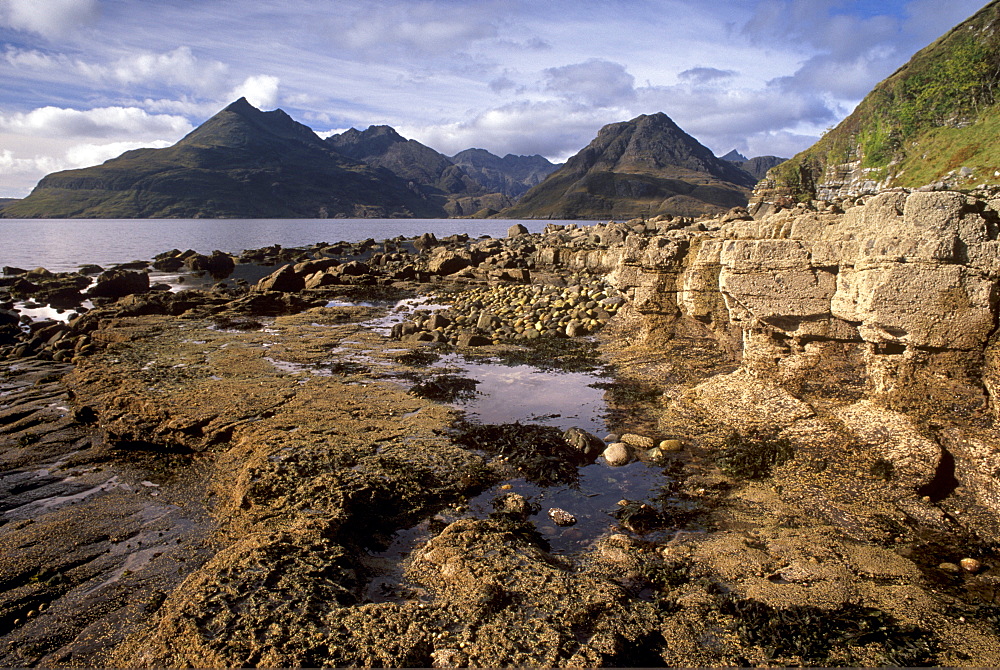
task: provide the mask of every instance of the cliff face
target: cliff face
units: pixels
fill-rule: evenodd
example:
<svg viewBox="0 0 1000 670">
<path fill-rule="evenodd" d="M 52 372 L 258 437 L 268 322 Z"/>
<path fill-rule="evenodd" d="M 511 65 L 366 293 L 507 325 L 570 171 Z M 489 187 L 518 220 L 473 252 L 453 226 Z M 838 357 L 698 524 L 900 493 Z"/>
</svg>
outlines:
<svg viewBox="0 0 1000 670">
<path fill-rule="evenodd" d="M 707 226 L 670 223 L 603 226 L 583 237 L 551 230 L 548 246 L 539 251 L 539 262 L 607 271 L 629 298 L 631 337 L 656 347 L 682 336 L 717 342 L 740 366 L 734 374 L 716 376 L 686 393 L 688 399 L 719 420 L 740 430 L 825 435 L 849 433 L 858 444 L 874 447 L 892 464 L 905 492 L 937 499 L 962 491 L 972 506 L 989 511 L 979 522 L 992 529 L 1000 515 L 1000 486 L 993 474 L 1000 465 L 1000 432 L 992 428 L 1000 415 L 993 398 L 1000 389 L 997 325 L 1000 312 L 1000 197 L 981 199 L 954 192 L 908 192 L 900 190 L 881 193 L 842 213 L 796 208 L 755 220 L 747 218 Z"/>
</svg>

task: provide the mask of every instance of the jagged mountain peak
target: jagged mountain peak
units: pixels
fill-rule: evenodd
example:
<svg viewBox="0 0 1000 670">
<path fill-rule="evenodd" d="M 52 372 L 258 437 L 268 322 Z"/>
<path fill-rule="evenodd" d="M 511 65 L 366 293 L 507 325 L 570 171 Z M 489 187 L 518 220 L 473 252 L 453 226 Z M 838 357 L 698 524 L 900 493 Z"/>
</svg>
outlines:
<svg viewBox="0 0 1000 670">
<path fill-rule="evenodd" d="M 749 159 L 734 148 L 729 152 L 720 158 L 723 160 L 740 163 L 746 162 L 751 159 Z"/>
<path fill-rule="evenodd" d="M 665 113 L 659 112 L 604 126 L 592 142 L 525 195 L 516 205 L 502 214 L 510 218 L 628 218 L 661 214 L 695 215 L 724 211 L 734 206 L 746 204 L 750 188 L 757 180 L 733 164 L 715 157 L 710 150 L 684 131 Z"/>
<path fill-rule="evenodd" d="M 268 136 L 282 140 L 293 140 L 309 145 L 318 147 L 322 146 L 322 140 L 307 126 L 296 121 L 281 109 L 265 112 L 250 104 L 245 97 L 241 97 L 220 111 L 181 140 L 179 144 L 186 145 L 243 147 L 256 142 L 265 141 Z"/>
</svg>

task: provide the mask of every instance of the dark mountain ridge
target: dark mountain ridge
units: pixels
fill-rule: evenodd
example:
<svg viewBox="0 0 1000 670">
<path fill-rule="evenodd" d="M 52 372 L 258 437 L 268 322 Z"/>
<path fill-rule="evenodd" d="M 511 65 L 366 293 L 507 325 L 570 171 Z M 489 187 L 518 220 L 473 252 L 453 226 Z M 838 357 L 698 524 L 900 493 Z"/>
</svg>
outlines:
<svg viewBox="0 0 1000 670">
<path fill-rule="evenodd" d="M 224 109 L 169 148 L 131 150 L 98 166 L 54 173 L 43 178 L 29 196 L 4 208 L 4 217 L 115 218 L 286 218 L 339 216 L 344 217 L 439 217 L 441 209 L 395 175 L 334 152 L 309 128 L 296 122 L 281 110 L 262 113 L 242 98 Z"/>
</svg>

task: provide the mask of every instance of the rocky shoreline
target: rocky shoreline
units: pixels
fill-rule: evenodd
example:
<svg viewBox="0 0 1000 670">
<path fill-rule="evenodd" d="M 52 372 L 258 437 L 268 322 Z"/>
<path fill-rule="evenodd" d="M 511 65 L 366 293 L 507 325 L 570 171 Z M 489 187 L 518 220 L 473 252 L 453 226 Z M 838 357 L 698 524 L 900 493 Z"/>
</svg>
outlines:
<svg viewBox="0 0 1000 670">
<path fill-rule="evenodd" d="M 205 255 L 174 250 L 144 262 L 63 274 L 6 267 L 0 283 L 0 392 L 2 521 L 0 538 L 0 664 L 7 666 L 386 666 L 997 665 L 1000 616 L 997 600 L 995 460 L 1000 459 L 992 401 L 1000 198 L 899 190 L 859 201 L 821 202 L 697 220 L 667 217 L 591 226 L 550 226 L 538 235 L 513 226 L 506 239 L 426 236 Z M 608 371 L 608 436 L 519 424 L 484 426 L 464 421 L 447 394 L 469 387 L 432 364 L 452 352 L 471 359 L 526 362 L 553 372 L 598 364 Z M 639 461 L 663 474 L 658 495 L 610 504 L 605 530 L 568 555 L 554 551 L 546 538 L 577 532 L 578 509 L 540 506 L 518 486 L 572 486 L 578 473 Z M 396 531 L 422 529 L 410 552 L 398 559 L 379 558 Z M 59 319 L 33 321 L 21 314 L 44 304 L 63 311 Z M 176 271 L 188 275 L 183 291 L 155 280 Z M 386 596 L 372 599 L 372 583 L 394 574 Z M 492 512 L 475 514 L 468 503 L 492 495 Z"/>
</svg>

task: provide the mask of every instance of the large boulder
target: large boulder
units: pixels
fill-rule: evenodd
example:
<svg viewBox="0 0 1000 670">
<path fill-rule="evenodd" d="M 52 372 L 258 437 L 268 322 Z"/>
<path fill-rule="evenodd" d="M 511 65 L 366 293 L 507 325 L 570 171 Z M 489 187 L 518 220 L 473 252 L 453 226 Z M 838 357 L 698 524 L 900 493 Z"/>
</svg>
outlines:
<svg viewBox="0 0 1000 670">
<path fill-rule="evenodd" d="M 472 264 L 471 258 L 465 253 L 449 251 L 443 251 L 431 258 L 428 264 L 428 269 L 431 273 L 441 275 L 449 275 L 460 271 L 468 267 Z"/>
<path fill-rule="evenodd" d="M 187 257 L 184 262 L 187 267 L 193 271 L 197 272 L 202 271 L 207 272 L 216 278 L 222 278 L 227 277 L 232 273 L 235 268 L 235 263 L 232 257 L 220 251 L 217 250 L 212 252 L 211 256 L 197 254 Z"/>
<path fill-rule="evenodd" d="M 149 277 L 147 273 L 125 270 L 110 270 L 99 275 L 96 284 L 87 292 L 91 297 L 118 298 L 138 293 L 144 293 L 149 291 Z"/>
<path fill-rule="evenodd" d="M 271 274 L 259 281 L 254 289 L 259 292 L 271 291 L 284 292 L 294 292 L 301 291 L 305 286 L 305 282 L 304 278 L 296 273 L 293 264 L 286 264 Z"/>
<path fill-rule="evenodd" d="M 517 223 L 508 228 L 507 235 L 508 238 L 512 238 L 520 236 L 529 234 L 528 230 L 523 224 Z"/>
</svg>

